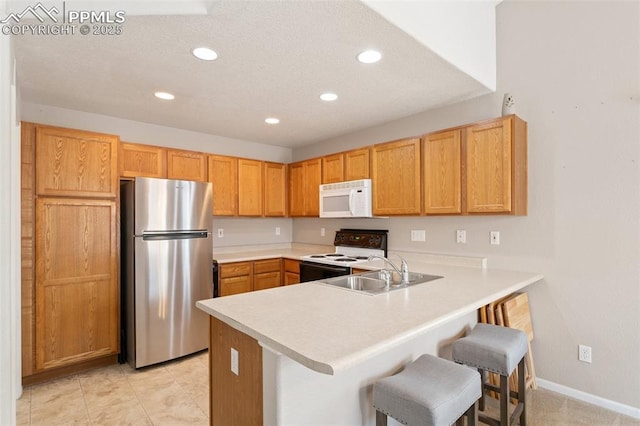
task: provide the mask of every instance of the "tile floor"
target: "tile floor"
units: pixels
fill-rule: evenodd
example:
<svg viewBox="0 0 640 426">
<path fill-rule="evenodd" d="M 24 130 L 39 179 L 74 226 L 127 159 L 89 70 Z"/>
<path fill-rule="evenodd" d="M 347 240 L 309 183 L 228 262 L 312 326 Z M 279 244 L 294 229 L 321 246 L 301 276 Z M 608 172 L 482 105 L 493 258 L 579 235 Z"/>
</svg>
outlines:
<svg viewBox="0 0 640 426">
<path fill-rule="evenodd" d="M 207 425 L 209 421 L 208 410 L 208 354 L 204 352 L 189 357 L 136 371 L 127 365 L 115 365 L 25 388 L 23 394 L 17 405 L 17 425 Z M 528 426 L 563 425 L 601 425 L 640 426 L 640 421 L 542 389 L 528 392 Z M 497 409 L 496 401 L 488 398 L 489 410 Z"/>
</svg>

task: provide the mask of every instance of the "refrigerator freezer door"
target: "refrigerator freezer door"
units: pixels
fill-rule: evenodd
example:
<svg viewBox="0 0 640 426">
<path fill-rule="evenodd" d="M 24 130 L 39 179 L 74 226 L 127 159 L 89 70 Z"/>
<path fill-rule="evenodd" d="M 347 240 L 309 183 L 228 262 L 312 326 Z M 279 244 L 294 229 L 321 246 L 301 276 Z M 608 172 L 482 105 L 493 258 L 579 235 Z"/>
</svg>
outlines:
<svg viewBox="0 0 640 426">
<path fill-rule="evenodd" d="M 135 367 L 138 368 L 193 353 L 208 348 L 208 316 L 195 307 L 195 301 L 213 297 L 211 258 L 212 241 L 210 235 L 208 238 L 143 240 L 135 237 L 135 329 Z"/>
<path fill-rule="evenodd" d="M 212 187 L 210 183 L 164 179 L 146 178 L 135 178 L 135 235 L 142 235 L 143 231 L 199 230 L 203 229 L 210 230 L 212 215 Z"/>
</svg>

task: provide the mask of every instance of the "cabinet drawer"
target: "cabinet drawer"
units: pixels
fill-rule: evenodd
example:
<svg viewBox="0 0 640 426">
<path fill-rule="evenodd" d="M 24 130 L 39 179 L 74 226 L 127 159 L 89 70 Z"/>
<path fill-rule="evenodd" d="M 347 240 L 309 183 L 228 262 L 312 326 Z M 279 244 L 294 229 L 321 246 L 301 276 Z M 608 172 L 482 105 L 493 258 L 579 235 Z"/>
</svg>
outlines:
<svg viewBox="0 0 640 426">
<path fill-rule="evenodd" d="M 284 269 L 286 272 L 290 272 L 295 274 L 299 274 L 300 264 L 301 263 L 297 260 L 289 259 L 284 259 Z"/>
<path fill-rule="evenodd" d="M 236 277 L 245 275 L 247 276 L 251 274 L 252 266 L 250 262 L 239 262 L 237 263 L 221 264 L 219 268 L 220 268 L 220 278 L 222 279 L 230 277 Z"/>
<path fill-rule="evenodd" d="M 254 261 L 254 274 L 260 274 L 268 272 L 280 272 L 281 268 L 281 259 L 273 259 L 257 261 Z"/>
<path fill-rule="evenodd" d="M 272 272 L 254 275 L 253 290 L 260 290 L 269 288 L 278 287 L 281 285 L 281 274 L 278 270 L 278 272 Z"/>
<path fill-rule="evenodd" d="M 244 276 L 225 278 L 221 279 L 219 286 L 220 296 L 224 296 L 247 292 L 252 291 L 251 284 L 251 277 L 248 275 Z"/>
</svg>

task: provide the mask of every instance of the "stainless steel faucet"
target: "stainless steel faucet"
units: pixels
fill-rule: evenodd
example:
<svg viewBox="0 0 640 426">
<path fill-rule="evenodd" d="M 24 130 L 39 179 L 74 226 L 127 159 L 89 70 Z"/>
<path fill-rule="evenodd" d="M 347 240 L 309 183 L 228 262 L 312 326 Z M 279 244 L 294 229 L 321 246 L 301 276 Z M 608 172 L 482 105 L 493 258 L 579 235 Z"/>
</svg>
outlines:
<svg viewBox="0 0 640 426">
<path fill-rule="evenodd" d="M 396 265 L 387 258 L 383 256 L 377 255 L 371 255 L 367 258 L 369 262 L 375 258 L 381 259 L 390 265 L 401 277 L 401 284 L 409 284 L 409 268 L 407 263 L 405 259 L 401 256 L 397 255 L 401 260 L 401 266 L 399 270 Z"/>
</svg>

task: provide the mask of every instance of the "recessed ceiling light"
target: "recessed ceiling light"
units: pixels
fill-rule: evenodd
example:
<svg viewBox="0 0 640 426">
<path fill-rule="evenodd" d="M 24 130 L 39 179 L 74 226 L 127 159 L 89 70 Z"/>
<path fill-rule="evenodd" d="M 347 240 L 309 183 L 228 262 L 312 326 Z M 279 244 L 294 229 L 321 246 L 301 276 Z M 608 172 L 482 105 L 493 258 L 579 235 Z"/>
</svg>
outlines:
<svg viewBox="0 0 640 426">
<path fill-rule="evenodd" d="M 218 56 L 216 52 L 206 47 L 197 47 L 199 48 L 194 48 L 192 51 L 193 55 L 202 60 L 211 61 L 217 59 Z"/>
<path fill-rule="evenodd" d="M 373 50 L 366 50 L 357 55 L 357 59 L 362 63 L 368 64 L 377 62 L 381 59 L 382 55 L 380 52 Z"/>
<path fill-rule="evenodd" d="M 155 92 L 154 94 L 157 98 L 165 100 L 172 100 L 176 97 L 172 94 L 167 92 Z"/>
<path fill-rule="evenodd" d="M 339 97 L 334 93 L 325 93 L 321 95 L 320 94 L 320 99 L 324 101 L 333 101 L 337 99 Z"/>
<path fill-rule="evenodd" d="M 269 124 L 277 124 L 281 121 L 279 119 L 274 117 L 270 117 L 265 119 L 265 122 Z"/>
</svg>

